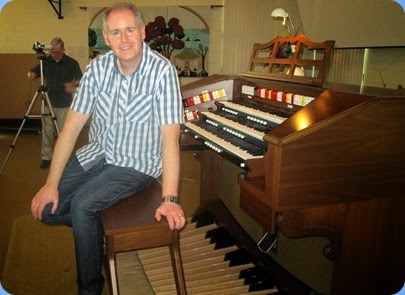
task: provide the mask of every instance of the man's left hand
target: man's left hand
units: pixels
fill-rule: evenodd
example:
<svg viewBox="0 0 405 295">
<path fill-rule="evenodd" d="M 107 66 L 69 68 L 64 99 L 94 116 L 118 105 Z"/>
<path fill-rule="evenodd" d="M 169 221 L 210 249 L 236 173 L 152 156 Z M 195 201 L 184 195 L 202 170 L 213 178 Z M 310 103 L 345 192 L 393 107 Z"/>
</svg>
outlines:
<svg viewBox="0 0 405 295">
<path fill-rule="evenodd" d="M 168 222 L 170 230 L 176 229 L 181 230 L 179 229 L 183 228 L 186 222 L 186 217 L 185 219 L 184 213 L 180 205 L 175 203 L 165 202 L 163 202 L 156 211 L 155 215 L 156 221 L 160 221 L 162 216 L 165 216 Z"/>
<path fill-rule="evenodd" d="M 74 92 L 76 89 L 78 85 L 78 82 L 74 80 L 75 81 L 68 82 L 64 84 L 65 88 L 65 91 L 69 93 L 74 93 Z"/>
</svg>

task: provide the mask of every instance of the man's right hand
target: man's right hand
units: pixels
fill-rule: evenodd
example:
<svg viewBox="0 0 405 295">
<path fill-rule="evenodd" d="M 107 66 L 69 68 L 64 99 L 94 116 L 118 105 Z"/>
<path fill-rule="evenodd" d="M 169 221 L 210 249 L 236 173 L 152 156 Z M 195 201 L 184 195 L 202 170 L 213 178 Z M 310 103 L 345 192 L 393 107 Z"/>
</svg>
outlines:
<svg viewBox="0 0 405 295">
<path fill-rule="evenodd" d="M 52 203 L 53 203 L 53 205 L 51 211 L 53 215 L 56 211 L 58 204 L 58 191 L 52 187 L 45 185 L 39 191 L 32 200 L 31 205 L 31 209 L 32 215 L 35 219 L 40 220 L 42 219 L 42 214 L 44 209 L 47 204 Z"/>
<path fill-rule="evenodd" d="M 28 79 L 32 81 L 33 80 L 37 78 L 38 77 L 34 72 L 30 71 L 27 73 L 27 75 Z"/>
</svg>

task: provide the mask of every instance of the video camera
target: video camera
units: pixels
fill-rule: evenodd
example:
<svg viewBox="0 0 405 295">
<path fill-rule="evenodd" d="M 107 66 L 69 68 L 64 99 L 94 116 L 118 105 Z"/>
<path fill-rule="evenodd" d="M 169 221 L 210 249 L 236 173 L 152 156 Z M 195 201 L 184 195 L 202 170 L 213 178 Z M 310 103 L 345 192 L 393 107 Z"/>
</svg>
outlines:
<svg viewBox="0 0 405 295">
<path fill-rule="evenodd" d="M 37 41 L 35 42 L 34 43 L 32 49 L 37 53 L 43 53 L 44 50 L 50 50 L 52 49 L 52 45 L 48 44 L 44 44 Z"/>
</svg>

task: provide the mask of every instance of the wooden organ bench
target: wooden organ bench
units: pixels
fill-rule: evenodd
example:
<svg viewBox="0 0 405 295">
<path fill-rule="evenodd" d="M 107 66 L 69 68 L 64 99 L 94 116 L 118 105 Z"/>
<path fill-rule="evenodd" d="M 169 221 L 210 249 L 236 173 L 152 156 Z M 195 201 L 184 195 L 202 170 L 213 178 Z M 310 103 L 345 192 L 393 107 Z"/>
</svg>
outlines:
<svg viewBox="0 0 405 295">
<path fill-rule="evenodd" d="M 101 217 L 105 232 L 106 244 L 112 290 L 113 295 L 119 294 L 119 287 L 117 282 L 116 267 L 116 253 L 166 246 L 169 246 L 177 293 L 178 294 L 187 294 L 184 277 L 179 245 L 179 231 L 175 230 L 171 231 L 164 216 L 161 221 L 157 222 L 155 218 L 155 212 L 161 202 L 161 186 L 159 182 L 155 181 L 145 189 L 117 203 L 101 212 Z"/>
</svg>

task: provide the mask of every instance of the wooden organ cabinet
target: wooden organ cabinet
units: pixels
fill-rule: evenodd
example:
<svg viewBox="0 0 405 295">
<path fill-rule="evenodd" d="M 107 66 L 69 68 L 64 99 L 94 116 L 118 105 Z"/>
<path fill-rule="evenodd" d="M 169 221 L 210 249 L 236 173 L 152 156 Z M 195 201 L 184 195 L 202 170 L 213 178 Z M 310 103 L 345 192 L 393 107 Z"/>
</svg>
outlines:
<svg viewBox="0 0 405 295">
<path fill-rule="evenodd" d="M 402 90 L 373 89 L 365 87 L 361 89 L 342 85 L 327 85 L 322 81 L 334 42 L 313 43 L 303 36 L 283 38 L 279 37 L 268 43 L 254 45 L 248 72 L 237 76 L 213 75 L 182 87 L 183 100 L 187 111 L 187 121 L 184 128 L 185 132 L 208 148 L 201 153 L 201 204 L 218 199 L 218 154 L 232 161 L 245 169 L 238 180 L 240 187 L 240 207 L 271 235 L 280 231 L 289 238 L 311 237 L 315 236 L 328 238 L 331 243 L 324 248 L 324 255 L 333 261 L 334 266 L 330 293 L 335 295 L 364 294 L 388 295 L 398 292 L 403 286 L 405 279 L 405 243 L 403 238 L 405 231 L 405 192 L 405 96 Z M 245 148 L 238 149 L 238 141 L 259 147 L 259 151 L 245 153 Z M 235 142 L 221 139 L 223 131 L 239 138 Z M 242 116 L 241 121 L 234 123 L 234 119 L 226 116 Z"/>
</svg>

